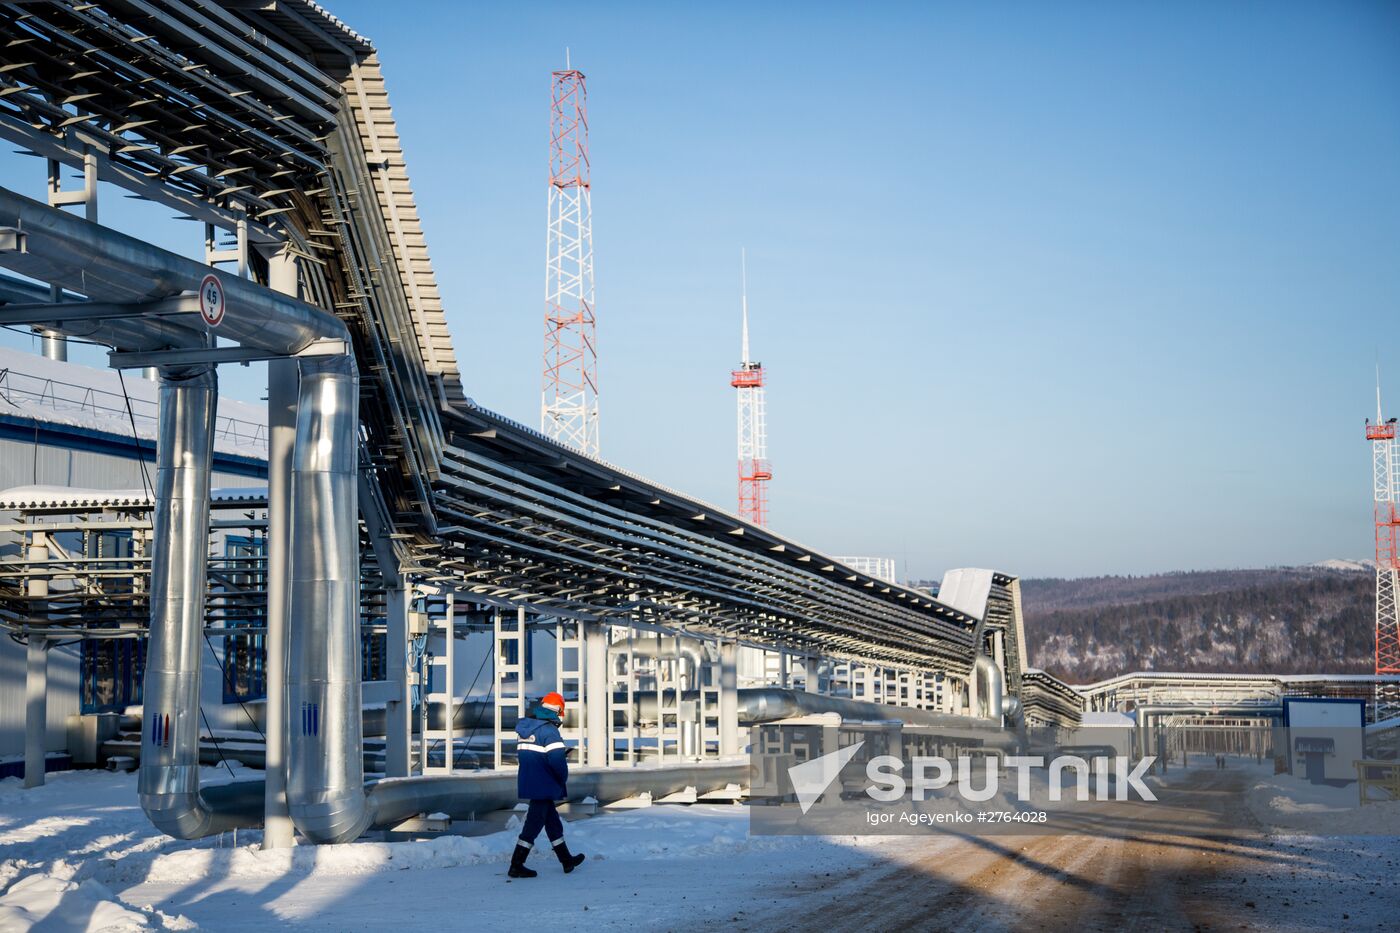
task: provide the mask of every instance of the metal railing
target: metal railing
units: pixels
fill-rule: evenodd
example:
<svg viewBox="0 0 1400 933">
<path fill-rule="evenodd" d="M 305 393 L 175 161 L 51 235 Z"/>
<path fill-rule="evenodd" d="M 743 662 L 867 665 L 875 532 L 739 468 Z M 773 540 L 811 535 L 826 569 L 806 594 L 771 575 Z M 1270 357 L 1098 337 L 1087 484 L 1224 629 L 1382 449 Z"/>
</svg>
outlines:
<svg viewBox="0 0 1400 933">
<path fill-rule="evenodd" d="M 18 408 L 22 403 L 37 404 L 58 413 L 88 414 L 101 418 L 116 417 L 124 424 L 135 422 L 138 433 L 145 439 L 155 438 L 157 419 L 157 402 L 153 399 L 128 396 L 102 389 L 22 372 L 7 367 L 0 369 L 0 399 Z M 216 418 L 215 437 L 239 447 L 251 448 L 265 458 L 267 449 L 267 425 L 222 415 Z"/>
</svg>

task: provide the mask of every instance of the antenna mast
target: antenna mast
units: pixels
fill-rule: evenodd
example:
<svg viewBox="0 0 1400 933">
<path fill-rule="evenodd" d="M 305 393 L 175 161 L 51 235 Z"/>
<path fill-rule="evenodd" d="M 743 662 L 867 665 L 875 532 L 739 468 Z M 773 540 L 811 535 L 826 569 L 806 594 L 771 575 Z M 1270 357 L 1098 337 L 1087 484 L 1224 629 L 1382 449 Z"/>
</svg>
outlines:
<svg viewBox="0 0 1400 933">
<path fill-rule="evenodd" d="M 1377 370 L 1377 415 L 1376 422 L 1366 421 L 1366 437 L 1373 446 L 1373 496 L 1376 551 L 1375 638 L 1375 673 L 1380 674 L 1400 674 L 1400 547 L 1400 454 L 1396 445 L 1396 419 L 1383 420 L 1379 375 Z"/>
<path fill-rule="evenodd" d="M 742 318 L 741 361 L 739 369 L 731 371 L 731 384 L 738 392 L 738 512 L 740 517 L 756 525 L 766 525 L 768 508 L 767 487 L 772 475 L 766 451 L 765 375 L 762 364 L 750 360 L 746 271 L 746 252 L 741 250 L 741 298 Z"/>
<path fill-rule="evenodd" d="M 566 49 L 566 70 L 553 72 L 547 240 L 545 336 L 540 430 L 554 439 L 596 458 L 599 454 L 599 420 L 593 261 L 591 229 L 591 191 L 585 75 L 571 67 Z"/>
</svg>

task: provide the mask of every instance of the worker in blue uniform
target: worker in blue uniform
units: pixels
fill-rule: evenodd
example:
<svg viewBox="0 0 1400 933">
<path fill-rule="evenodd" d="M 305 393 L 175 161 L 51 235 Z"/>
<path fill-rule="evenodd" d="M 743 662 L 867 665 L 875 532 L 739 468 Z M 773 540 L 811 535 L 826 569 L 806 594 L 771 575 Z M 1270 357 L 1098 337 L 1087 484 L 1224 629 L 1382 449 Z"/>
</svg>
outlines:
<svg viewBox="0 0 1400 933">
<path fill-rule="evenodd" d="M 563 696 L 553 692 L 548 694 L 517 723 L 518 795 L 528 802 L 527 815 L 516 845 L 508 873 L 509 878 L 531 878 L 538 874 L 524 864 L 542 828 L 565 873 L 572 872 L 586 857 L 582 854 L 571 854 L 565 843 L 562 823 L 554 801 L 567 798 L 568 765 L 567 760 L 568 749 L 559 732 L 565 706 Z"/>
</svg>

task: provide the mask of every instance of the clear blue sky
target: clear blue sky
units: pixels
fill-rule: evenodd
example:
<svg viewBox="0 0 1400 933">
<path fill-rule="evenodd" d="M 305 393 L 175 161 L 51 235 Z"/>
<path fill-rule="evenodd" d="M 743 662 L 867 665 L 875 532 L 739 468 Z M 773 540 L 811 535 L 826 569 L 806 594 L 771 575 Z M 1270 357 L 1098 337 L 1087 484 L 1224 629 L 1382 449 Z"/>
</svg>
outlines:
<svg viewBox="0 0 1400 933">
<path fill-rule="evenodd" d="M 916 578 L 961 565 L 993 566 L 1032 577 L 1282 564 L 1371 555 L 1368 451 L 1362 435 L 1378 355 L 1400 413 L 1400 6 L 1379 3 L 961 4 L 432 4 L 323 0 L 332 11 L 378 44 L 470 396 L 531 425 L 538 420 L 549 76 L 568 48 L 589 79 L 604 457 L 666 484 L 732 508 L 735 417 L 727 370 L 738 360 L 738 249 L 748 247 L 754 350 L 768 368 L 773 527 L 829 552 L 894 556 Z M 257 370 L 222 374 L 233 395 L 258 397 Z M 186 223 L 172 235 L 183 251 L 198 249 L 199 230 Z M 32 162 L 20 187 L 42 191 L 41 168 Z"/>
</svg>

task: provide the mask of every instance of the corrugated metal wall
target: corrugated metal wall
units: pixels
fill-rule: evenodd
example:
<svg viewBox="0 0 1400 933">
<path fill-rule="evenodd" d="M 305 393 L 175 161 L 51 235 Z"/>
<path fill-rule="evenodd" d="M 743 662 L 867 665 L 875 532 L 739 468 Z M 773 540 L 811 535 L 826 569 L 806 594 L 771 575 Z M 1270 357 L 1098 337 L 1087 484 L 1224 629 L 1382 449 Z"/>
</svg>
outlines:
<svg viewBox="0 0 1400 933">
<path fill-rule="evenodd" d="M 7 635 L 0 634 L 0 756 L 22 756 L 24 749 L 24 725 L 26 705 L 26 647 L 13 642 Z M 79 654 L 75 646 L 49 649 L 47 708 L 48 738 L 47 747 L 51 752 L 66 749 L 66 717 L 79 711 Z"/>
<path fill-rule="evenodd" d="M 73 450 L 47 444 L 27 443 L 0 437 L 0 490 L 33 485 L 57 486 L 87 489 L 143 489 L 143 476 L 140 463 L 131 457 L 84 450 Z M 265 482 L 257 478 L 215 471 L 212 481 L 215 488 L 244 488 L 265 486 Z M 154 461 L 151 457 L 146 464 L 146 472 L 153 483 Z"/>
</svg>

